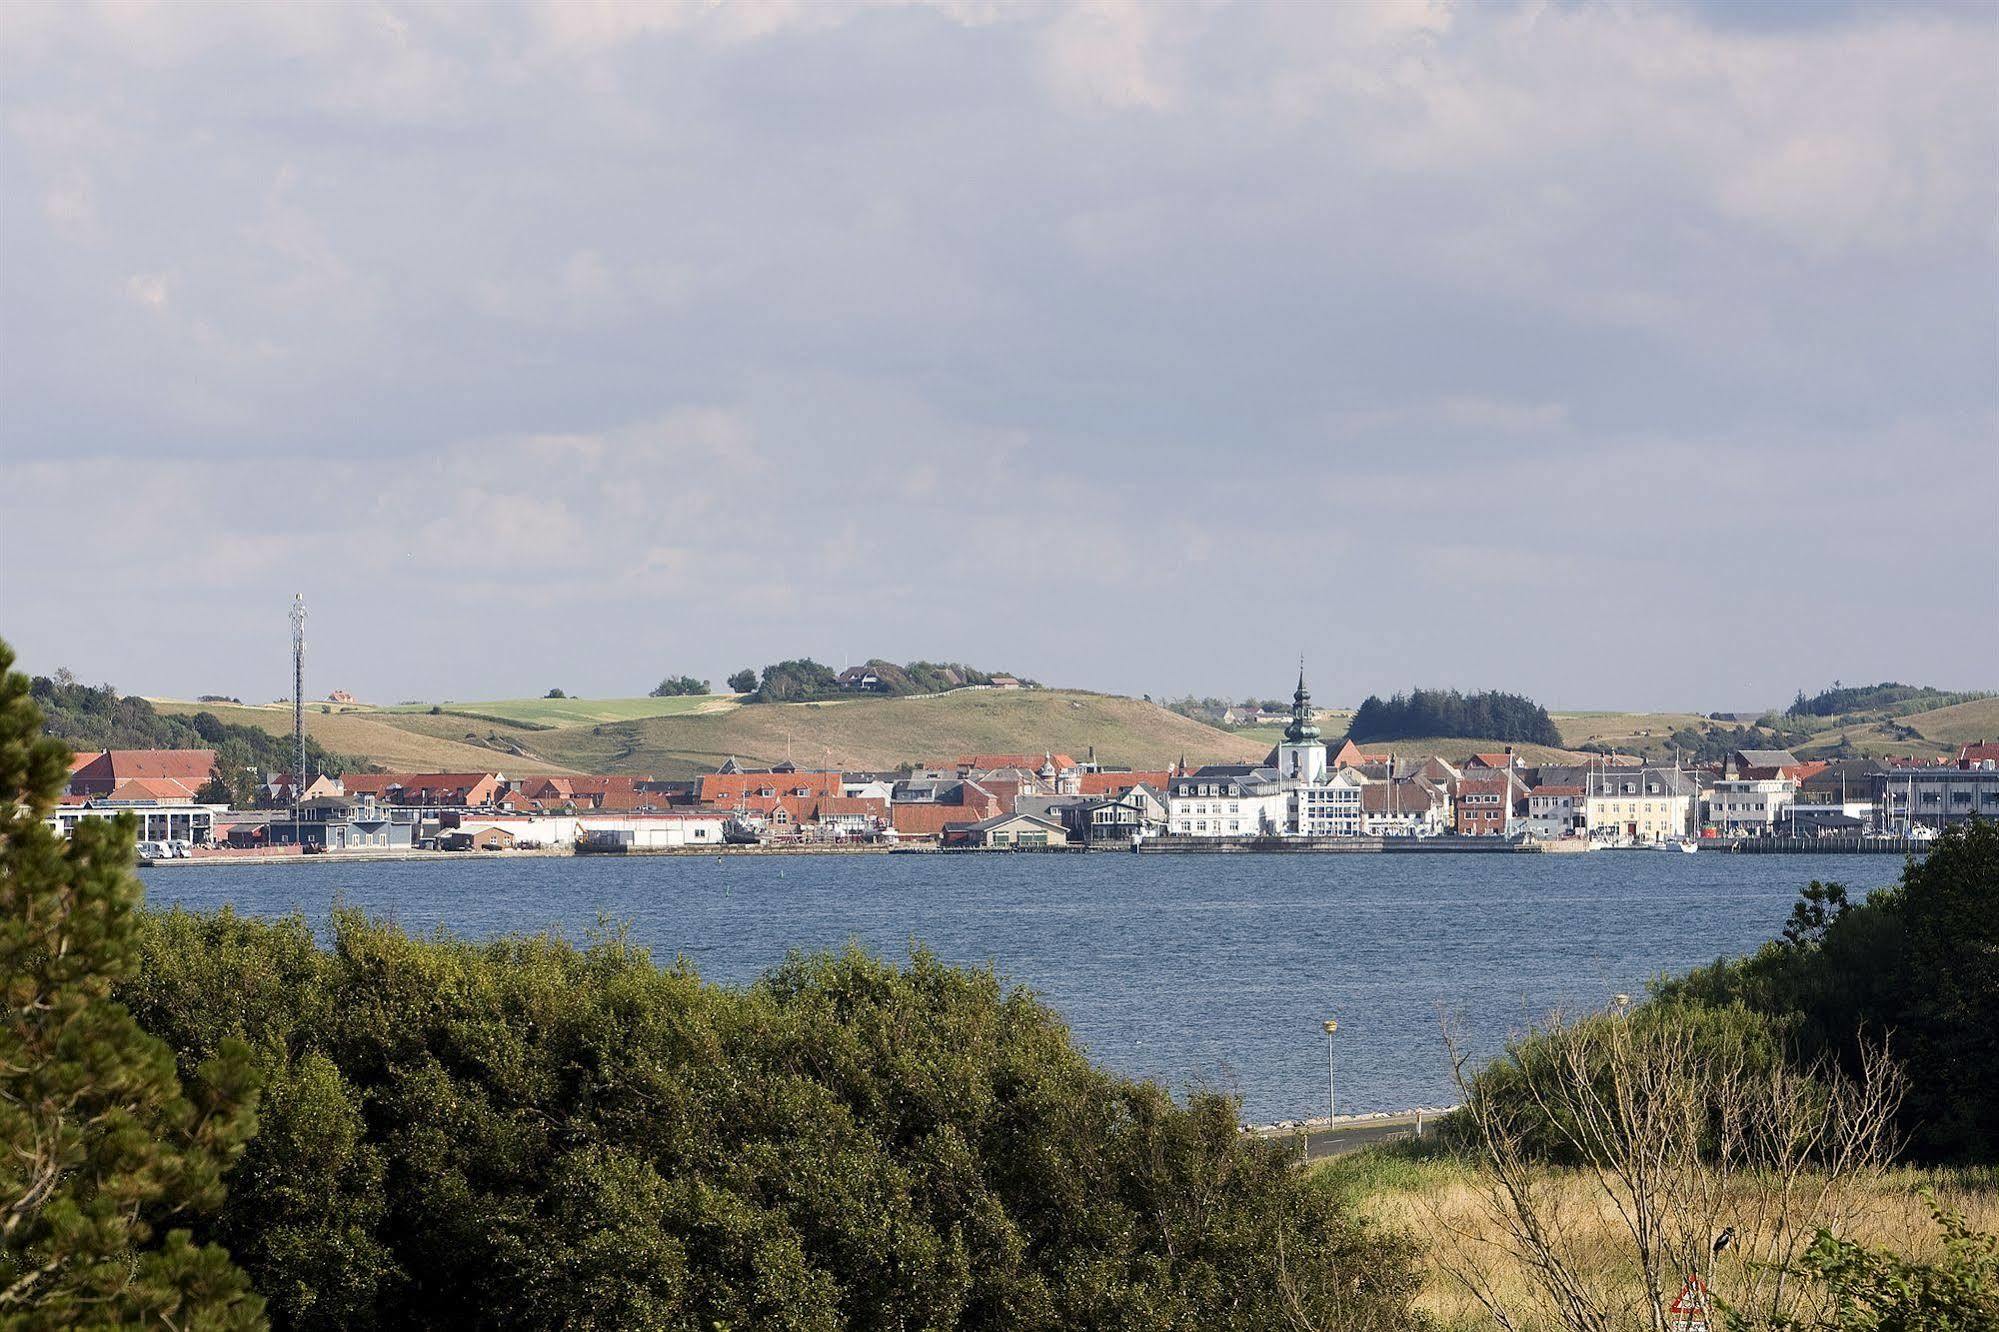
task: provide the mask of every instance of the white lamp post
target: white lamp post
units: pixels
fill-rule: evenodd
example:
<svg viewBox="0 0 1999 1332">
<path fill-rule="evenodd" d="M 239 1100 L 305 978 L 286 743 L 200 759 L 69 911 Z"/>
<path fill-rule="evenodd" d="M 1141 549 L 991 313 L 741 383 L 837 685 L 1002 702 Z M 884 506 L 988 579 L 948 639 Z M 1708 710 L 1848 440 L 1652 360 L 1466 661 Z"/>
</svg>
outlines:
<svg viewBox="0 0 1999 1332">
<path fill-rule="evenodd" d="M 1336 1121 L 1336 1088 L 1335 1083 L 1334 1038 L 1339 1023 L 1334 1019 L 1328 1018 L 1323 1023 L 1323 1029 L 1328 1039 L 1328 1056 L 1329 1132 Z"/>
</svg>

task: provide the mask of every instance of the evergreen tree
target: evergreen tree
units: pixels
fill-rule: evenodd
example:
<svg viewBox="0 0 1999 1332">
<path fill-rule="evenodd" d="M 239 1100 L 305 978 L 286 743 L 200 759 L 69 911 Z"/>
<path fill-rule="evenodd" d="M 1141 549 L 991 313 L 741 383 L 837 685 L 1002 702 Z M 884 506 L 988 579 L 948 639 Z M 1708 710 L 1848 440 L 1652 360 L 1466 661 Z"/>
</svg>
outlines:
<svg viewBox="0 0 1999 1332">
<path fill-rule="evenodd" d="M 192 1086 L 184 1089 L 167 1045 L 144 1033 L 109 991 L 134 968 L 141 886 L 130 872 L 135 834 L 131 817 L 82 820 L 66 844 L 44 821 L 65 781 L 68 749 L 41 736 L 42 718 L 6 644 L 0 641 L 0 1327 L 15 1332 L 78 1328 L 254 1328 L 263 1326 L 262 1302 L 221 1247 L 194 1244 L 187 1229 L 160 1227 L 220 1205 L 223 1172 L 255 1128 L 255 1087 L 248 1046 L 230 1039 L 202 1063 Z"/>
</svg>

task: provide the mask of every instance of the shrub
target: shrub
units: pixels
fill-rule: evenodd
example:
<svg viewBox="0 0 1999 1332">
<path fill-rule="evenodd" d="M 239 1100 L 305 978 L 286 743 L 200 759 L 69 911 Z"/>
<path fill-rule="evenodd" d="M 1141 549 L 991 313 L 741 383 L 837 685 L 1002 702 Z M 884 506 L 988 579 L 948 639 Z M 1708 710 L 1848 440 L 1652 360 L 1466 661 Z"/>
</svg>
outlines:
<svg viewBox="0 0 1999 1332">
<path fill-rule="evenodd" d="M 1408 1246 L 1374 1233 L 1290 1166 L 1286 1149 L 1240 1136 L 1233 1101 L 1199 1094 L 1180 1106 L 1155 1085 L 1121 1080 L 1090 1066 L 1053 1013 L 988 972 L 950 969 L 920 951 L 902 968 L 865 955 L 797 956 L 748 990 L 715 988 L 612 937 L 581 949 L 545 936 L 472 944 L 443 937 L 412 939 L 390 925 L 339 912 L 321 949 L 306 923 L 171 913 L 149 920 L 143 971 L 126 989 L 137 1014 L 190 1062 L 235 1032 L 251 1039 L 267 1078 L 264 1123 L 216 1230 L 239 1252 L 281 1327 L 480 1325 L 494 1327 L 1056 1328 L 1090 1326 L 1266 1328 L 1300 1315 L 1319 1327 L 1408 1328 L 1415 1278 Z"/>
</svg>

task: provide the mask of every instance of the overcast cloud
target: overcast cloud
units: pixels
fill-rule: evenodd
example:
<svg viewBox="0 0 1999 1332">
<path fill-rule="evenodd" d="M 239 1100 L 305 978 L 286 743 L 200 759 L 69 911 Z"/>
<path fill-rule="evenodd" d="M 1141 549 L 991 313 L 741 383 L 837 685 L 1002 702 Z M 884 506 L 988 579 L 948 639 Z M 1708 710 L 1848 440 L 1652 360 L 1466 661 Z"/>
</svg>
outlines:
<svg viewBox="0 0 1999 1332">
<path fill-rule="evenodd" d="M 668 670 L 712 677 L 781 656 L 951 658 L 1117 692 L 1282 692 L 1301 649 L 1329 702 L 1414 683 L 1521 688 L 1556 706 L 1758 707 L 1838 677 L 1999 687 L 1998 19 L 1990 5 L 953 5 L 563 3 L 517 7 L 9 5 L 0 14 L 0 628 L 29 664 L 152 693 L 275 696 L 288 686 L 287 598 L 303 588 L 311 606 L 312 686 L 381 699 L 640 692 Z"/>
</svg>

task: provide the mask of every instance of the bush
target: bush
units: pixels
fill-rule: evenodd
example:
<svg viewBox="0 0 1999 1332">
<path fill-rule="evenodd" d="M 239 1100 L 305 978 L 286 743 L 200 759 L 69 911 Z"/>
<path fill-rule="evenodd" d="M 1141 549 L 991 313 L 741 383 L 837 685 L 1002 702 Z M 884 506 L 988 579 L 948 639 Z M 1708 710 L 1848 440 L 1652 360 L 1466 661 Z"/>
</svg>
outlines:
<svg viewBox="0 0 1999 1332">
<path fill-rule="evenodd" d="M 1899 885 L 1871 895 L 1863 905 L 1851 906 L 1839 886 L 1814 883 L 1803 894 L 1782 939 L 1745 958 L 1726 959 L 1656 988 L 1662 1000 L 1710 1005 L 1740 1004 L 1786 1024 L 1801 1059 L 1832 1053 L 1850 1070 L 1858 1065 L 1861 1042 L 1885 1040 L 1907 1066 L 1911 1086 L 1901 1122 L 1915 1154 L 1931 1159 L 1994 1160 L 1999 1150 L 1999 932 L 1999 827 L 1981 821 L 1945 830 L 1922 861 L 1910 861 Z"/>
<path fill-rule="evenodd" d="M 242 1258 L 280 1327 L 307 1328 L 495 1327 L 858 1328 L 1274 1327 L 1298 1315 L 1320 1326 L 1411 1329 L 1415 1274 L 1407 1245 L 1374 1233 L 1292 1167 L 1286 1149 L 1239 1135 L 1234 1102 L 1201 1094 L 1178 1106 L 1156 1085 L 1120 1080 L 1090 1066 L 1053 1013 L 988 972 L 949 969 L 920 951 L 902 968 L 859 953 L 796 957 L 747 990 L 706 986 L 687 968 L 663 969 L 619 937 L 580 949 L 544 936 L 472 945 L 338 912 L 322 949 L 305 923 L 171 913 L 148 920 L 144 966 L 126 991 L 135 1012 L 188 1063 L 236 1032 L 250 1038 L 267 1079 L 262 1124 L 215 1231 Z"/>
<path fill-rule="evenodd" d="M 1734 1332 L 1805 1332 L 1809 1328 L 1833 1326 L 1852 1332 L 1955 1332 L 1999 1328 L 1999 1238 L 1971 1230 L 1962 1215 L 1937 1204 L 1933 1193 L 1925 1191 L 1940 1233 L 1941 1261 L 1924 1263 L 1885 1250 L 1871 1249 L 1821 1228 L 1803 1257 L 1803 1276 L 1822 1291 L 1833 1321 L 1743 1318 L 1730 1309 L 1727 1325 Z"/>
<path fill-rule="evenodd" d="M 676 677 L 666 677 L 649 692 L 649 696 L 654 698 L 705 695 L 710 692 L 709 682 L 687 675 Z"/>
</svg>

